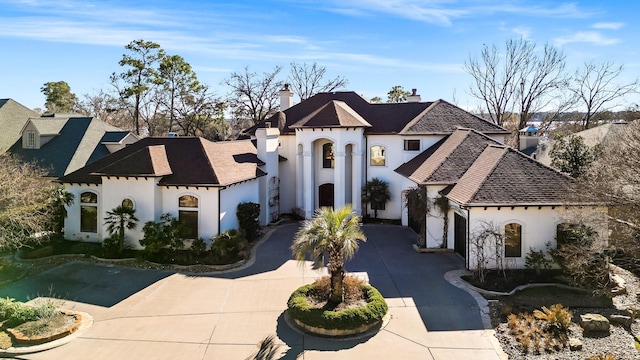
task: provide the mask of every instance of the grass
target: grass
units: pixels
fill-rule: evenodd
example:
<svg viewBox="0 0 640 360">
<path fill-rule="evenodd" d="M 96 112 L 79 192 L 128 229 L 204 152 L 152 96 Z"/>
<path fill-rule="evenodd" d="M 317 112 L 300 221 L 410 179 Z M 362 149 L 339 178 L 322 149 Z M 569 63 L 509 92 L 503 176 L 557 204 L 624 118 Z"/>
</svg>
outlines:
<svg viewBox="0 0 640 360">
<path fill-rule="evenodd" d="M 12 345 L 12 340 L 9 334 L 4 331 L 0 331 L 0 349 L 6 349 L 10 348 L 13 344 Z"/>
<path fill-rule="evenodd" d="M 541 287 L 537 288 L 531 288 L 520 291 L 509 297 L 501 299 L 506 303 L 516 306 L 526 308 L 536 308 L 549 307 L 554 304 L 561 303 L 570 308 L 608 308 L 613 306 L 611 298 L 600 295 L 595 295 L 581 291 L 554 287 Z"/>
<path fill-rule="evenodd" d="M 75 319 L 71 316 L 60 313 L 54 315 L 49 317 L 26 322 L 14 328 L 24 333 L 23 334 L 28 337 L 43 336 L 48 336 L 56 334 L 66 329 L 74 323 Z"/>
</svg>

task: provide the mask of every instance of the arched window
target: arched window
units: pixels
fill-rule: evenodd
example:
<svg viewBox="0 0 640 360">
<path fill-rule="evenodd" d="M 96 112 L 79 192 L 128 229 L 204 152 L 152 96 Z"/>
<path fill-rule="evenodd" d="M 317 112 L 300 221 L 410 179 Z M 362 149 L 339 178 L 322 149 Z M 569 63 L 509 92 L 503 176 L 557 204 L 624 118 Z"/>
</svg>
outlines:
<svg viewBox="0 0 640 360">
<path fill-rule="evenodd" d="M 334 148 L 333 143 L 327 143 L 322 146 L 323 160 L 323 168 L 334 168 Z"/>
<path fill-rule="evenodd" d="M 129 198 L 124 198 L 121 204 L 122 206 L 127 208 L 134 209 L 134 204 L 133 200 Z"/>
<path fill-rule="evenodd" d="M 179 198 L 179 203 L 178 218 L 181 223 L 185 225 L 188 230 L 185 234 L 187 238 L 192 239 L 198 239 L 198 199 L 194 196 L 188 195 L 184 195 Z"/>
<path fill-rule="evenodd" d="M 80 198 L 80 207 L 81 205 L 80 218 L 81 223 L 80 230 L 82 232 L 97 233 L 98 227 L 98 194 L 91 192 L 82 192 Z"/>
<path fill-rule="evenodd" d="M 384 146 L 372 146 L 370 149 L 370 165 L 373 166 L 385 166 L 386 164 L 386 151 Z"/>
<path fill-rule="evenodd" d="M 505 257 L 522 257 L 522 228 L 520 224 L 514 223 L 510 223 L 505 226 L 504 253 Z"/>
</svg>

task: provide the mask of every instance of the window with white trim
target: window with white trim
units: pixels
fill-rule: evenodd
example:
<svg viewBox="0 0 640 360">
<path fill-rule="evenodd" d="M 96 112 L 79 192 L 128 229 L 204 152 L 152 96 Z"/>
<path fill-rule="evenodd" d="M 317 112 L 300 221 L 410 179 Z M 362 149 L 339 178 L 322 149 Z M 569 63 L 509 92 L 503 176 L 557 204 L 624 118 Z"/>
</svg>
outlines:
<svg viewBox="0 0 640 360">
<path fill-rule="evenodd" d="M 178 218 L 181 223 L 185 225 L 186 229 L 187 229 L 185 234 L 186 238 L 191 239 L 198 239 L 198 208 L 199 204 L 198 200 L 195 196 L 189 195 L 184 195 L 179 197 L 178 212 Z"/>
<path fill-rule="evenodd" d="M 81 223 L 80 230 L 81 232 L 96 233 L 98 232 L 98 196 L 96 193 L 87 191 L 82 193 L 80 197 L 80 205 L 81 209 L 80 214 L 80 219 Z"/>
</svg>

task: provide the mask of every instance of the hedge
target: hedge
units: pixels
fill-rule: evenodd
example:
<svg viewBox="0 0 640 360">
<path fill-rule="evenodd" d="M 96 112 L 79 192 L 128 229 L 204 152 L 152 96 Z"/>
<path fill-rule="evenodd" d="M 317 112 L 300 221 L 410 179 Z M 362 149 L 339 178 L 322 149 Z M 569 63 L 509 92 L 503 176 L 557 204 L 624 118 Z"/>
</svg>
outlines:
<svg viewBox="0 0 640 360">
<path fill-rule="evenodd" d="M 375 323 L 383 319 L 387 312 L 388 308 L 386 302 L 377 289 L 370 285 L 362 285 L 363 291 L 365 292 L 368 304 L 364 307 L 347 309 L 340 311 L 332 311 L 319 308 L 314 308 L 309 305 L 306 299 L 308 292 L 313 288 L 313 284 L 309 284 L 299 288 L 293 292 L 288 301 L 288 312 L 291 317 L 307 325 L 327 329 L 331 329 L 348 330 Z"/>
</svg>

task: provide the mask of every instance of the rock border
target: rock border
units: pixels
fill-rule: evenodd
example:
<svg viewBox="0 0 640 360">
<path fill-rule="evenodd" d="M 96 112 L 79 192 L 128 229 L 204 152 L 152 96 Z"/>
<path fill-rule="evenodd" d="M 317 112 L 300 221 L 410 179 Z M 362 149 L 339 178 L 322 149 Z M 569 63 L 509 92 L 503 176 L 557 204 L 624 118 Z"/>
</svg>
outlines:
<svg viewBox="0 0 640 360">
<path fill-rule="evenodd" d="M 16 346 L 5 349 L 0 349 L 0 357 L 12 357 L 45 351 L 51 349 L 64 345 L 75 339 L 83 334 L 90 329 L 94 322 L 93 317 L 87 313 L 79 311 L 73 311 L 65 310 L 79 315 L 81 320 L 77 329 L 73 332 L 61 338 L 48 342 L 36 345 Z"/>
<path fill-rule="evenodd" d="M 30 337 L 23 334 L 20 330 L 13 328 L 9 328 L 5 330 L 14 338 L 19 345 L 37 345 L 57 340 L 69 335 L 73 333 L 79 329 L 82 323 L 82 315 L 78 313 L 72 311 L 66 310 L 61 310 L 60 312 L 65 315 L 74 317 L 75 320 L 74 323 L 62 331 L 48 336 L 38 336 Z"/>
<path fill-rule="evenodd" d="M 331 338 L 337 341 L 341 341 L 356 340 L 373 336 L 375 335 L 386 327 L 390 321 L 392 317 L 389 312 L 378 322 L 373 324 L 365 325 L 361 327 L 369 327 L 369 328 L 360 332 L 350 334 L 344 333 L 334 335 L 332 334 L 325 334 L 321 332 L 345 332 L 352 331 L 357 329 L 342 330 L 338 329 L 326 329 L 318 328 L 308 325 L 303 324 L 289 315 L 288 310 L 285 310 L 284 314 L 285 314 L 284 318 L 286 323 L 295 331 L 301 334 L 326 338 Z M 317 332 L 313 330 L 321 330 Z"/>
</svg>

